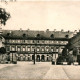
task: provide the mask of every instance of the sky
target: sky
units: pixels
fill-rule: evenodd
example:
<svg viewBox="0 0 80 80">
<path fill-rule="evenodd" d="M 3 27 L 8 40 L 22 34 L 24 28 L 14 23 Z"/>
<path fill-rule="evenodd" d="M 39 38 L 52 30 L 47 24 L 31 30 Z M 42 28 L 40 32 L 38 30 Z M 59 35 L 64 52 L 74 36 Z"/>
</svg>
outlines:
<svg viewBox="0 0 80 80">
<path fill-rule="evenodd" d="M 24 30 L 30 29 L 31 30 L 43 30 L 50 29 L 48 30 L 53 31 L 55 28 L 58 32 L 59 31 L 62 29 L 65 31 L 70 30 L 70 31 L 79 30 L 80 28 L 80 1 L 19 1 L 15 2 L 9 2 L 5 4 L 4 2 L 0 2 L 0 7 L 2 7 L 6 9 L 6 11 L 10 13 L 11 14 L 11 18 L 7 21 L 5 26 L 2 26 L 3 29 L 8 29 L 13 30 L 13 29 L 17 30 L 15 29 L 19 30 L 21 27 Z"/>
</svg>

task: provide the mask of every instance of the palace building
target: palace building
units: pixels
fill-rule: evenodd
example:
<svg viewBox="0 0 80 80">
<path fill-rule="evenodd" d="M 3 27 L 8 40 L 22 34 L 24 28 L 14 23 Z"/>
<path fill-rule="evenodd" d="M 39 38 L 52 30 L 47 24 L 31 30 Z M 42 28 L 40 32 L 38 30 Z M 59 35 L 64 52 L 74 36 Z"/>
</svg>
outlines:
<svg viewBox="0 0 80 80">
<path fill-rule="evenodd" d="M 36 61 L 51 61 L 53 59 L 57 59 L 59 55 L 61 55 L 63 48 L 65 48 L 65 47 L 68 43 L 69 40 L 74 36 L 73 33 L 74 32 L 66 31 L 64 32 L 63 30 L 59 31 L 53 30 L 55 31 L 49 31 L 49 29 L 48 29 L 45 31 L 37 31 L 31 30 L 27 29 L 29 30 L 25 30 L 19 29 L 21 30 L 2 30 L 2 34 L 0 35 L 4 38 L 5 42 L 4 40 L 4 45 L 6 49 L 6 53 L 10 53 L 10 51 L 16 51 L 17 53 L 17 60 L 20 61 L 30 61 L 34 60 L 34 52 L 35 54 L 36 58 L 35 56 Z"/>
</svg>

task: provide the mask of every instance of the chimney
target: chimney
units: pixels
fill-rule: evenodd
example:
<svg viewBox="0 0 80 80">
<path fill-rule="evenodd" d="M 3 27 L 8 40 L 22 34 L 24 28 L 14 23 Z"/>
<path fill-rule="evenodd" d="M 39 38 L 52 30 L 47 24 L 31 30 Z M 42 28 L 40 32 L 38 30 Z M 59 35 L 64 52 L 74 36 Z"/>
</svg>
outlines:
<svg viewBox="0 0 80 80">
<path fill-rule="evenodd" d="M 54 29 L 54 32 L 56 32 L 56 29 Z"/>
<path fill-rule="evenodd" d="M 74 30 L 74 35 L 77 34 L 77 30 Z"/>
<path fill-rule="evenodd" d="M 62 30 L 61 28 L 61 32 L 64 32 L 63 28 Z"/>
<path fill-rule="evenodd" d="M 68 30 L 68 34 L 70 31 L 71 30 Z"/>
<path fill-rule="evenodd" d="M 12 32 L 10 29 L 10 34 Z"/>
<path fill-rule="evenodd" d="M 22 31 L 22 28 L 20 28 L 20 31 Z"/>
<path fill-rule="evenodd" d="M 48 29 L 45 31 L 48 32 L 50 30 Z"/>
</svg>

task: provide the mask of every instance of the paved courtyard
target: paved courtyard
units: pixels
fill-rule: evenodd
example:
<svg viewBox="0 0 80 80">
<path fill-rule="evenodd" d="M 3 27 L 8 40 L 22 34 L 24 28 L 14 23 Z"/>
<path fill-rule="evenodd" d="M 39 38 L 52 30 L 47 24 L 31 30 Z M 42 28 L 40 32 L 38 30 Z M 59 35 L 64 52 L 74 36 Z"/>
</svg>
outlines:
<svg viewBox="0 0 80 80">
<path fill-rule="evenodd" d="M 79 66 L 71 65 L 62 65 L 64 66 L 58 65 L 52 65 L 51 62 L 36 62 L 35 66 L 33 63 L 34 62 L 18 62 L 18 64 L 0 64 L 1 65 L 0 68 L 0 79 L 70 79 L 68 80 L 73 79 L 80 79 L 80 66 L 78 65 Z"/>
</svg>

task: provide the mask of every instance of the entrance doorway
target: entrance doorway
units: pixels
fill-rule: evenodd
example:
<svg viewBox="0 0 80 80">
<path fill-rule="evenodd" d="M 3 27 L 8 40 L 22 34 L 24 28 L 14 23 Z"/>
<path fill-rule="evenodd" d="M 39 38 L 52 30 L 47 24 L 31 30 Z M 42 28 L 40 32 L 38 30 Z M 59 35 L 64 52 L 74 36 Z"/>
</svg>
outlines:
<svg viewBox="0 0 80 80">
<path fill-rule="evenodd" d="M 36 61 L 40 62 L 40 55 L 37 55 L 36 60 Z"/>
<path fill-rule="evenodd" d="M 34 55 L 32 55 L 32 60 L 34 60 Z"/>
<path fill-rule="evenodd" d="M 45 56 L 43 54 L 41 57 L 41 61 L 45 61 Z"/>
</svg>

